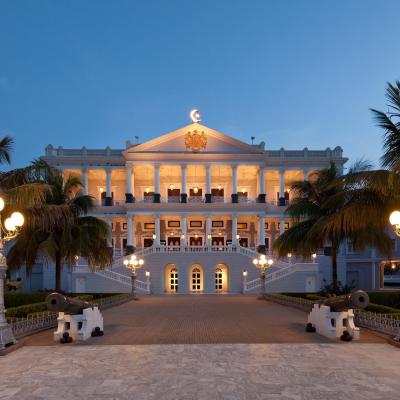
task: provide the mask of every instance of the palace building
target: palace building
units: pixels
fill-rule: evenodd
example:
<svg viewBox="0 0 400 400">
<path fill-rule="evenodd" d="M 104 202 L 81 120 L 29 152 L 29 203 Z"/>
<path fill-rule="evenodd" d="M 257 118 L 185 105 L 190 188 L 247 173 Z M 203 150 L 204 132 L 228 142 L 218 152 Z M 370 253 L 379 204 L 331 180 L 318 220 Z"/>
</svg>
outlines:
<svg viewBox="0 0 400 400">
<path fill-rule="evenodd" d="M 115 260 L 112 269 L 90 273 L 83 259 L 71 270 L 66 269 L 65 285 L 67 290 L 79 292 L 130 291 L 130 271 L 122 265 L 125 256 L 133 253 L 144 260 L 144 266 L 138 270 L 137 288 L 145 293 L 236 293 L 257 290 L 259 272 L 252 262 L 262 252 L 274 261 L 267 274 L 267 290 L 284 291 L 314 291 L 319 289 L 325 280 L 330 281 L 330 259 L 322 254 L 311 260 L 296 260 L 293 256 L 279 261 L 272 254 L 273 243 L 280 234 L 290 227 L 291 221 L 285 218 L 285 210 L 293 195 L 290 190 L 292 182 L 307 178 L 311 171 L 327 167 L 333 161 L 341 171 L 347 161 L 340 146 L 323 150 L 284 150 L 271 150 L 264 143 L 248 144 L 201 124 L 198 112 L 194 111 L 191 124 L 140 144 L 133 144 L 128 140 L 124 149 L 93 149 L 89 148 L 69 149 L 48 145 L 42 159 L 63 171 L 64 176 L 72 175 L 79 176 L 83 183 L 83 192 L 93 197 L 97 204 L 92 214 L 107 221 L 110 228 L 109 245 L 113 250 Z M 350 267 L 345 249 L 339 261 L 343 265 L 338 273 L 343 283 L 357 275 L 359 286 L 379 287 L 379 260 L 374 264 L 366 281 L 364 275 L 365 256 L 360 260 L 350 256 Z M 51 288 L 51 272 L 40 267 L 42 288 Z"/>
</svg>

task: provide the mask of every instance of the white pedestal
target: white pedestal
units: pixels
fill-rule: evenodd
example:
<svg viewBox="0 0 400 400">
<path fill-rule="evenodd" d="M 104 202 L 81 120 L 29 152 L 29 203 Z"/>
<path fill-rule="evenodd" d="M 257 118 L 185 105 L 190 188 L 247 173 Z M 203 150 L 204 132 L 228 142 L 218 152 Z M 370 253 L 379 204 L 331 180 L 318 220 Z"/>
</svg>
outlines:
<svg viewBox="0 0 400 400">
<path fill-rule="evenodd" d="M 97 306 L 92 308 L 88 308 L 83 310 L 82 314 L 75 315 L 71 315 L 60 312 L 58 316 L 58 327 L 56 332 L 54 332 L 54 340 L 58 341 L 62 338 L 64 333 L 67 331 L 72 339 L 78 341 L 83 341 L 89 338 L 96 327 L 98 327 L 103 331 L 103 318 Z"/>
<path fill-rule="evenodd" d="M 308 317 L 308 322 L 312 324 L 316 328 L 316 332 L 322 335 L 332 339 L 340 338 L 346 329 L 355 341 L 360 338 L 360 329 L 354 325 L 354 314 L 352 309 L 341 312 L 332 312 L 329 306 L 314 304 L 313 308 Z"/>
</svg>

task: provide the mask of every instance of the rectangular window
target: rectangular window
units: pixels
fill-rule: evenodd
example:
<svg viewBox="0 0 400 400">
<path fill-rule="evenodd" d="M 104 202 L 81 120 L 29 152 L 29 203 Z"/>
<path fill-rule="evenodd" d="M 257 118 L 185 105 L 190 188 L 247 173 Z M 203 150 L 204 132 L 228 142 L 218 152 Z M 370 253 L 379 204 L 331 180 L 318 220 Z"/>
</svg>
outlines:
<svg viewBox="0 0 400 400">
<path fill-rule="evenodd" d="M 155 228 L 155 223 L 144 223 L 144 229 L 147 230 L 154 230 Z"/>
<path fill-rule="evenodd" d="M 179 228 L 180 226 L 180 221 L 168 221 L 167 224 L 168 228 Z"/>
<path fill-rule="evenodd" d="M 190 228 L 201 228 L 202 226 L 202 221 L 190 221 L 189 224 Z"/>
<path fill-rule="evenodd" d="M 224 226 L 224 221 L 212 221 L 212 228 L 223 228 Z"/>
<path fill-rule="evenodd" d="M 237 225 L 237 229 L 246 230 L 248 229 L 248 224 L 244 222 L 238 222 Z"/>
</svg>

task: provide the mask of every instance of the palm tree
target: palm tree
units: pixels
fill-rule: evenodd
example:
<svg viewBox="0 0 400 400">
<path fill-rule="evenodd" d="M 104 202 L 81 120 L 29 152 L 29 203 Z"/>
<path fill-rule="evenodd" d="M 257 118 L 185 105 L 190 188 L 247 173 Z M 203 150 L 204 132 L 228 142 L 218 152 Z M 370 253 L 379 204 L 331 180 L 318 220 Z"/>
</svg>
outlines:
<svg viewBox="0 0 400 400">
<path fill-rule="evenodd" d="M 386 113 L 375 109 L 371 109 L 378 125 L 385 130 L 384 139 L 384 149 L 385 153 L 381 159 L 383 167 L 387 167 L 397 173 L 400 173 L 400 81 L 396 81 L 394 85 L 388 82 L 386 92 L 386 97 L 388 101 L 388 112 Z"/>
<path fill-rule="evenodd" d="M 103 268 L 112 263 L 112 252 L 107 247 L 108 225 L 103 221 L 94 217 L 87 215 L 94 205 L 92 197 L 81 194 L 80 189 L 82 185 L 79 179 L 72 176 L 64 180 L 61 172 L 41 163 L 43 177 L 50 190 L 47 194 L 45 204 L 38 206 L 28 207 L 25 211 L 28 224 L 24 226 L 7 255 L 7 261 L 10 268 L 17 268 L 24 263 L 29 273 L 30 272 L 38 256 L 42 255 L 46 260 L 55 262 L 56 275 L 55 286 L 56 290 L 61 290 L 61 278 L 62 268 L 64 264 L 71 266 L 76 263 L 76 256 L 86 257 L 91 268 L 99 267 Z M 49 224 L 40 222 L 41 220 L 54 222 Z M 56 213 L 57 218 L 52 218 L 52 213 Z M 39 209 L 42 216 L 37 215 Z M 29 223 L 31 217 L 34 222 Z"/>
<path fill-rule="evenodd" d="M 10 136 L 5 136 L 0 141 L 0 163 L 5 163 L 10 164 L 11 160 L 10 153 L 12 149 L 14 142 L 13 138 L 9 137 Z"/>
<path fill-rule="evenodd" d="M 375 175 L 358 168 L 351 169 L 346 176 L 341 176 L 332 162 L 330 167 L 314 172 L 308 181 L 295 182 L 292 186 L 296 196 L 287 209 L 285 213 L 293 219 L 294 225 L 280 236 L 274 243 L 274 248 L 280 256 L 285 256 L 289 253 L 294 253 L 305 258 L 309 257 L 320 248 L 328 247 L 332 262 L 332 282 L 333 290 L 337 291 L 337 258 L 341 244 L 346 240 L 350 240 L 356 250 L 361 250 L 369 246 L 376 247 L 382 254 L 390 254 L 392 247 L 391 237 L 387 229 L 387 219 L 385 213 L 389 213 L 390 194 L 382 190 L 383 186 L 374 182 L 379 178 L 387 183 L 391 178 L 382 171 Z M 395 187 L 400 188 L 399 178 L 394 184 L 391 194 L 395 194 Z M 399 201 L 398 193 L 391 201 Z"/>
</svg>

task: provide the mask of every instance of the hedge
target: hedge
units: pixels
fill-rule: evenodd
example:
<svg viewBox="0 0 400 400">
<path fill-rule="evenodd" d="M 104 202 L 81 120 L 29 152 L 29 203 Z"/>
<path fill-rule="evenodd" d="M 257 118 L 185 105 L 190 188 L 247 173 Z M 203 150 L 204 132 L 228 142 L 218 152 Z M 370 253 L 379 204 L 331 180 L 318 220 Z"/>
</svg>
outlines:
<svg viewBox="0 0 400 400">
<path fill-rule="evenodd" d="M 370 291 L 372 292 L 368 292 L 368 294 L 370 298 L 371 303 L 379 304 L 385 306 L 400 309 L 400 291 Z"/>
<path fill-rule="evenodd" d="M 20 306 L 33 304 L 37 303 L 44 302 L 50 292 L 6 292 L 5 295 L 5 305 L 6 309 Z M 70 297 L 77 297 L 82 298 L 88 301 L 119 294 L 121 293 L 95 293 L 91 294 L 71 294 Z"/>
<path fill-rule="evenodd" d="M 37 303 L 44 302 L 49 293 L 50 292 L 6 292 L 5 295 L 5 305 L 6 309 L 9 308 L 21 306 L 31 304 Z"/>
<path fill-rule="evenodd" d="M 32 304 L 27 304 L 15 307 L 11 307 L 6 309 L 6 318 L 26 318 L 29 314 L 29 316 L 34 313 L 39 313 L 47 310 L 47 305 L 45 301 L 41 302 L 37 302 Z M 82 295 L 76 296 L 75 297 L 83 300 L 90 301 L 94 300 L 94 296 L 90 294 L 86 294 Z M 46 296 L 47 298 L 47 293 Z"/>
</svg>

